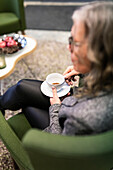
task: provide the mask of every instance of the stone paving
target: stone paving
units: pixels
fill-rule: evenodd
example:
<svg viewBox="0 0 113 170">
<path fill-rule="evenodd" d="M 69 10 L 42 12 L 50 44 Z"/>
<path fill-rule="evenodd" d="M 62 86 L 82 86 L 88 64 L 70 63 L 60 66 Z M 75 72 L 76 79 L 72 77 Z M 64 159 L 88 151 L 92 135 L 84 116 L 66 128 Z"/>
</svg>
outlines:
<svg viewBox="0 0 113 170">
<path fill-rule="evenodd" d="M 26 33 L 27 34 L 33 37 L 37 40 L 38 46 L 37 44 L 37 49 L 31 54 L 18 62 L 15 68 L 13 73 L 8 77 L 4 79 L 4 92 L 11 86 L 18 82 L 21 79 L 29 78 L 30 79 L 36 79 L 45 80 L 46 76 L 50 73 L 55 72 L 63 73 L 64 71 L 71 63 L 70 55 L 67 48 L 67 38 L 69 34 L 68 32 L 55 32 L 41 31 L 37 31 L 27 30 Z M 14 169 L 14 165 L 11 157 L 9 152 L 7 150 L 3 143 L 0 140 L 0 170 L 12 170 Z M 7 119 L 18 112 L 12 112 L 8 110 L 6 112 L 6 119 Z"/>
</svg>

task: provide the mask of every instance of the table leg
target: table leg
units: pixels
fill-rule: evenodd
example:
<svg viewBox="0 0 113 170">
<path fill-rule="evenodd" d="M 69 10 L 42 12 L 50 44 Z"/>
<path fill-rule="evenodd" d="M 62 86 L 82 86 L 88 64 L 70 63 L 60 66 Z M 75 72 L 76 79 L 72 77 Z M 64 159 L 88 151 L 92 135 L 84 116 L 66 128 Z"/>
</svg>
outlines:
<svg viewBox="0 0 113 170">
<path fill-rule="evenodd" d="M 3 95 L 3 88 L 4 80 L 2 80 L 4 79 L 0 80 L 0 95 Z"/>
</svg>

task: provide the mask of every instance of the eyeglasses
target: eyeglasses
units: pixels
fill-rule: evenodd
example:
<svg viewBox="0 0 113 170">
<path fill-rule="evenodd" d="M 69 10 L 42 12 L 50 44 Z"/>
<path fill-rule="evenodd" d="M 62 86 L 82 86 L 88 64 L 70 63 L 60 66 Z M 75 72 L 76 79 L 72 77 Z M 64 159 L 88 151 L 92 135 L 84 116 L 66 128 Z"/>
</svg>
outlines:
<svg viewBox="0 0 113 170">
<path fill-rule="evenodd" d="M 81 47 L 83 43 L 84 42 L 76 42 L 74 41 L 72 36 L 70 36 L 68 40 L 69 42 L 69 44 L 72 48 L 72 45 L 76 47 Z"/>
</svg>

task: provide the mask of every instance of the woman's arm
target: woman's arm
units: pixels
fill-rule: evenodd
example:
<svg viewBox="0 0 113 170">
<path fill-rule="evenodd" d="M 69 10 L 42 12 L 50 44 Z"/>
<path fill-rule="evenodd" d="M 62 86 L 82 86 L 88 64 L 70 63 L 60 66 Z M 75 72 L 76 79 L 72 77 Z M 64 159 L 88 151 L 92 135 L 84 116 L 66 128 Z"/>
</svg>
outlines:
<svg viewBox="0 0 113 170">
<path fill-rule="evenodd" d="M 51 133 L 58 134 L 62 133 L 61 132 L 61 128 L 59 124 L 59 120 L 58 113 L 61 105 L 61 101 L 58 96 L 57 93 L 56 87 L 55 89 L 54 86 L 52 89 L 53 95 L 54 96 L 50 98 L 50 103 L 51 105 L 49 109 L 50 120 L 50 124 L 49 127 L 47 127 L 44 131 Z"/>
<path fill-rule="evenodd" d="M 59 120 L 58 113 L 60 108 L 60 104 L 55 104 L 51 106 L 50 105 L 49 111 L 50 119 L 50 123 L 49 127 L 46 128 L 45 131 L 50 133 L 57 134 L 61 134 L 62 129 L 61 128 L 60 123 L 59 125 Z"/>
</svg>

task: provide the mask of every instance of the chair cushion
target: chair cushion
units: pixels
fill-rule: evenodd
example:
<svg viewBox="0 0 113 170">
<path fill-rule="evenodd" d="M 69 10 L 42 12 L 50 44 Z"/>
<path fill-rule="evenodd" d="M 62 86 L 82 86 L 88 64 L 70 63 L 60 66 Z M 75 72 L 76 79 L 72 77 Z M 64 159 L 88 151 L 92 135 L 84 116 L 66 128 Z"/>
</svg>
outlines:
<svg viewBox="0 0 113 170">
<path fill-rule="evenodd" d="M 19 19 L 15 14 L 8 12 L 4 13 L 0 13 L 0 30 L 1 34 L 12 32 L 17 30 L 18 31 L 20 27 Z M 8 30 L 7 28 L 8 26 Z"/>
</svg>

